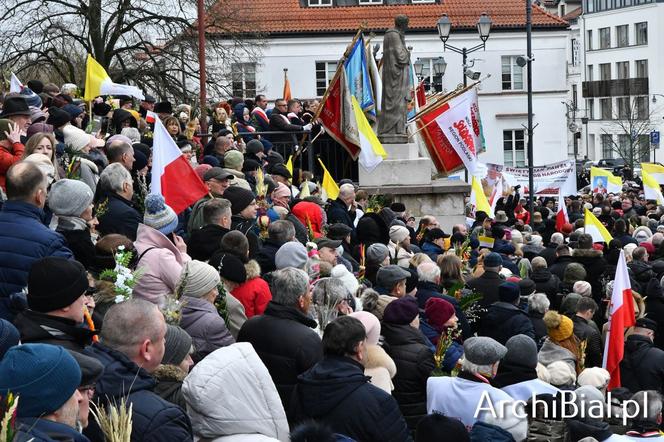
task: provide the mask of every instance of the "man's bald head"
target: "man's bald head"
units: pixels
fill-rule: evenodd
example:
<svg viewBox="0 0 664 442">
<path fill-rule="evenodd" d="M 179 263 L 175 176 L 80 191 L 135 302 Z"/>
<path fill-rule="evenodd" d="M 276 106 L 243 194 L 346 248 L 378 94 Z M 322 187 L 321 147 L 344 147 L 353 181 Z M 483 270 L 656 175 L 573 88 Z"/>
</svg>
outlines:
<svg viewBox="0 0 664 442">
<path fill-rule="evenodd" d="M 47 184 L 46 176 L 36 164 L 31 162 L 21 161 L 11 166 L 8 170 L 6 176 L 6 187 L 8 199 L 14 201 L 23 201 L 43 207 L 45 200 Z M 42 192 L 43 201 L 37 201 L 40 191 Z"/>
</svg>

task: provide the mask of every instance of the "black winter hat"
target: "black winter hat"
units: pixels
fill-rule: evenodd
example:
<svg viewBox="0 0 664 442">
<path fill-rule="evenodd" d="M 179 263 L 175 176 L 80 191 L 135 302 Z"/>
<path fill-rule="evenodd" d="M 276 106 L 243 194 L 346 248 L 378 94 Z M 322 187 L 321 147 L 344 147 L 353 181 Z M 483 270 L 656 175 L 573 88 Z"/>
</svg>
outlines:
<svg viewBox="0 0 664 442">
<path fill-rule="evenodd" d="M 213 255 L 209 261 L 209 265 L 213 266 L 219 273 L 220 277 L 236 283 L 241 284 L 245 282 L 247 277 L 245 267 L 241 260 L 236 256 L 230 253 L 218 252 Z"/>
<path fill-rule="evenodd" d="M 250 159 L 245 159 L 243 163 L 242 172 L 244 173 L 258 170 L 261 166 L 257 161 Z"/>
<path fill-rule="evenodd" d="M 276 164 L 271 168 L 270 173 L 272 175 L 277 175 L 290 179 L 292 178 L 292 175 L 288 170 L 285 165 L 281 164 Z"/>
<path fill-rule="evenodd" d="M 4 119 L 8 117 L 13 116 L 21 115 L 30 117 L 31 113 L 25 96 L 19 95 L 13 95 L 15 96 L 10 96 L 5 99 L 0 117 Z"/>
<path fill-rule="evenodd" d="M 64 110 L 60 108 L 55 106 L 51 106 L 48 109 L 49 118 L 46 121 L 47 124 L 51 124 L 54 128 L 58 128 L 63 126 L 71 120 L 71 115 Z"/>
<path fill-rule="evenodd" d="M 48 313 L 69 306 L 85 293 L 89 286 L 85 268 L 77 261 L 60 257 L 46 257 L 34 262 L 30 270 L 28 278 L 28 293 L 27 298 L 29 309 L 39 312 Z"/>
<path fill-rule="evenodd" d="M 169 365 L 179 365 L 186 357 L 192 349 L 192 339 L 186 331 L 180 327 L 168 324 L 165 339 L 165 349 L 162 364 Z"/>
<path fill-rule="evenodd" d="M 173 112 L 173 108 L 171 103 L 167 101 L 163 101 L 165 102 L 160 102 L 155 104 L 154 108 L 154 112 L 157 113 L 165 113 L 172 114 Z"/>
<path fill-rule="evenodd" d="M 37 94 L 41 94 L 43 92 L 44 84 L 39 80 L 29 80 L 27 83 L 28 88 L 30 88 L 33 92 Z"/>
<path fill-rule="evenodd" d="M 327 237 L 333 240 L 343 240 L 352 233 L 352 228 L 342 223 L 335 223 L 328 227 Z"/>
<path fill-rule="evenodd" d="M 81 379 L 80 386 L 91 386 L 95 384 L 102 375 L 105 368 L 98 360 L 94 358 L 75 351 L 69 350 L 69 354 L 76 360 L 81 370 Z"/>
<path fill-rule="evenodd" d="M 223 197 L 231 202 L 231 206 L 232 214 L 236 215 L 243 211 L 247 207 L 255 200 L 254 194 L 249 190 L 242 188 L 238 186 L 231 186 L 224 191 Z"/>
</svg>

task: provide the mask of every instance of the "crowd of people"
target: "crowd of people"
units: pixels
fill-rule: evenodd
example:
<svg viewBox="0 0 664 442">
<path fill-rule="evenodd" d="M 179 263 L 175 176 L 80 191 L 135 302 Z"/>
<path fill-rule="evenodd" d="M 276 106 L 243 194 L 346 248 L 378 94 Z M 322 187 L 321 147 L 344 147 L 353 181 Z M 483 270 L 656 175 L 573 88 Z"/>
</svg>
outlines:
<svg viewBox="0 0 664 442">
<path fill-rule="evenodd" d="M 91 115 L 72 87 L 30 81 L 21 93 L 4 96 L 0 116 L 0 411 L 16 414 L 7 421 L 17 441 L 114 441 L 100 416 L 110 406 L 130 405 L 131 441 L 444 441 L 613 441 L 661 438 L 664 379 L 664 208 L 644 199 L 642 189 L 625 187 L 622 194 L 582 194 L 566 200 L 570 222 L 556 232 L 556 201 L 539 198 L 530 224 L 517 189 L 506 189 L 493 217 L 478 211 L 468 224 L 455 224 L 447 234 L 434 216 L 413 217 L 402 202 L 374 198 L 348 180 L 340 180 L 337 199 L 330 200 L 311 172 L 288 168 L 274 145 L 298 141 L 254 134 L 262 131 L 299 132 L 313 128 L 316 103 L 306 111 L 298 101 L 277 100 L 271 110 L 264 96 L 221 103 L 210 110 L 211 138 L 201 138 L 188 106 L 123 97 L 94 101 Z M 158 194 L 150 194 L 153 112 L 158 116 L 210 193 L 178 214 Z M 609 300 L 620 251 L 627 257 L 637 324 L 627 331 L 620 371 L 622 387 L 607 391 L 611 375 L 603 368 Z M 598 244 L 584 230 L 584 209 L 591 209 L 616 239 Z"/>
</svg>

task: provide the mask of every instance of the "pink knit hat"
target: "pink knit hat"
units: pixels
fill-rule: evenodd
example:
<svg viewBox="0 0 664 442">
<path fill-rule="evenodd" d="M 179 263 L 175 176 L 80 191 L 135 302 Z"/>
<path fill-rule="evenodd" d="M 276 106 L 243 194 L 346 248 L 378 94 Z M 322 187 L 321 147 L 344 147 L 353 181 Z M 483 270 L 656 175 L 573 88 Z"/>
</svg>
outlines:
<svg viewBox="0 0 664 442">
<path fill-rule="evenodd" d="M 377 345 L 379 340 L 381 330 L 381 326 L 379 321 L 377 317 L 369 312 L 363 311 L 359 311 L 357 312 L 352 312 L 349 316 L 353 317 L 359 320 L 364 326 L 366 330 L 367 340 L 367 345 Z"/>
</svg>

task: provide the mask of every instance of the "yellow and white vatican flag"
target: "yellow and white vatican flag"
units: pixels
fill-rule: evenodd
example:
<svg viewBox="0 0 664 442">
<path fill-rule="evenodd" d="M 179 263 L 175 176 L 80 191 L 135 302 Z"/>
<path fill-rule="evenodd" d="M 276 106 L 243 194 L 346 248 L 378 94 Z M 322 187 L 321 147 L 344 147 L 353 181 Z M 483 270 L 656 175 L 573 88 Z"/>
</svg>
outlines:
<svg viewBox="0 0 664 442">
<path fill-rule="evenodd" d="M 101 65 L 88 53 L 87 60 L 84 101 L 89 102 L 101 95 L 128 95 L 142 100 L 145 98 L 143 93 L 138 87 L 114 83 Z"/>
<path fill-rule="evenodd" d="M 369 174 L 388 156 L 370 125 L 355 96 L 351 96 L 352 107 L 358 129 L 360 145 L 361 150 L 359 156 L 358 162 Z"/>
<path fill-rule="evenodd" d="M 644 191 L 644 195 L 646 200 L 652 200 L 656 201 L 658 205 L 664 205 L 664 197 L 662 194 L 660 184 L 652 175 L 642 168 L 642 179 Z"/>
<path fill-rule="evenodd" d="M 591 167 L 591 189 L 593 193 L 621 193 L 623 184 L 621 178 L 615 176 L 610 172 L 604 169 L 596 167 Z"/>
<path fill-rule="evenodd" d="M 641 163 L 642 173 L 646 172 L 654 179 L 660 184 L 664 185 L 664 166 L 659 164 L 651 163 Z"/>
<path fill-rule="evenodd" d="M 593 239 L 593 242 L 604 242 L 608 244 L 613 238 L 612 237 L 604 225 L 587 209 L 585 209 L 585 222 L 584 227 L 585 233 L 591 235 Z"/>
<path fill-rule="evenodd" d="M 472 179 L 471 185 L 470 204 L 474 207 L 473 214 L 479 211 L 483 211 L 489 215 L 489 217 L 494 218 L 494 213 L 493 209 L 489 203 L 483 191 L 480 181 L 477 177 L 473 176 Z"/>
</svg>

